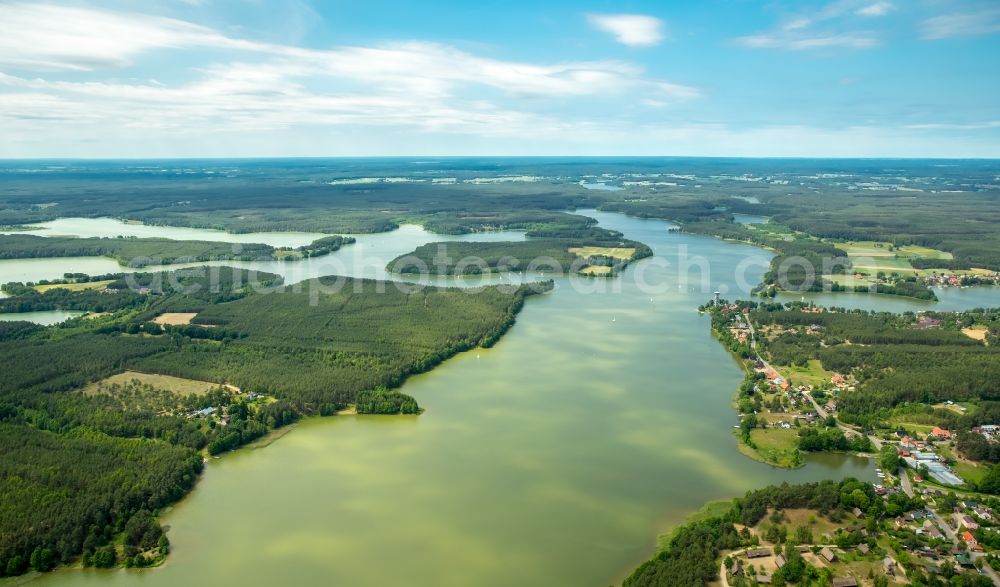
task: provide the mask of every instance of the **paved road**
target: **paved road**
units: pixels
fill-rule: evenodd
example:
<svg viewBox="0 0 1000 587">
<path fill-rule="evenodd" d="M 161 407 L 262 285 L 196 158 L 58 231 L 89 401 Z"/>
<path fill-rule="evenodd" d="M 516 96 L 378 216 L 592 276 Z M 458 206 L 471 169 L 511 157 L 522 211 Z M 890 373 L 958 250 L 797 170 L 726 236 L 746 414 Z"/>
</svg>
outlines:
<svg viewBox="0 0 1000 587">
<path fill-rule="evenodd" d="M 906 473 L 905 469 L 900 468 L 897 473 L 900 480 L 901 487 L 906 495 L 911 498 L 914 496 L 914 492 L 911 481 Z"/>
</svg>

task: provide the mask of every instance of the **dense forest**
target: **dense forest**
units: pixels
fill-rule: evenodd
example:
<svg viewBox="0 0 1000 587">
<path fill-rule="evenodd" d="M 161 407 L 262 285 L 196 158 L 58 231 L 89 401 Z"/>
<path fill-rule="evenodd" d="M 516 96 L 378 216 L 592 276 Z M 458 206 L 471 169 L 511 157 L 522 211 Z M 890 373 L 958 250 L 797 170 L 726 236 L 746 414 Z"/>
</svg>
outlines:
<svg viewBox="0 0 1000 587">
<path fill-rule="evenodd" d="M 153 265 L 215 260 L 236 260 L 251 261 L 279 257 L 279 250 L 264 244 L 237 244 L 209 241 L 189 241 L 160 238 L 143 238 L 129 237 L 103 238 L 47 237 L 24 234 L 0 235 L 0 259 L 96 256 L 104 256 L 116 259 L 124 267 L 145 267 Z M 328 254 L 355 240 L 351 237 L 333 236 L 321 238 L 308 245 L 290 251 L 292 255 L 280 254 L 281 258 L 287 259 Z"/>
<path fill-rule="evenodd" d="M 168 551 L 154 513 L 184 494 L 194 483 L 202 466 L 201 453 L 218 454 L 245 444 L 306 414 L 331 415 L 353 403 L 360 414 L 420 413 L 415 399 L 395 390 L 408 375 L 424 371 L 462 350 L 491 345 L 508 329 L 528 296 L 551 289 L 551 282 L 468 291 L 332 277 L 284 287 L 277 275 L 257 274 L 255 283 L 247 270 L 213 267 L 113 276 L 104 293 L 56 288 L 42 294 L 25 285 L 9 288 L 11 305 L 36 303 L 36 298 L 78 309 L 111 313 L 94 318 L 82 317 L 48 328 L 25 322 L 0 322 L 0 354 L 5 360 L 0 375 L 0 445 L 6 456 L 0 470 L 0 574 L 17 575 L 30 569 L 41 570 L 81 557 L 86 565 L 152 565 Z M 182 396 L 136 381 L 106 385 L 97 382 L 126 370 L 177 376 L 239 387 L 218 387 L 202 395 Z M 150 320 L 167 311 L 198 312 L 192 325 L 159 325 Z M 125 551 L 112 547 L 124 531 Z"/>
</svg>

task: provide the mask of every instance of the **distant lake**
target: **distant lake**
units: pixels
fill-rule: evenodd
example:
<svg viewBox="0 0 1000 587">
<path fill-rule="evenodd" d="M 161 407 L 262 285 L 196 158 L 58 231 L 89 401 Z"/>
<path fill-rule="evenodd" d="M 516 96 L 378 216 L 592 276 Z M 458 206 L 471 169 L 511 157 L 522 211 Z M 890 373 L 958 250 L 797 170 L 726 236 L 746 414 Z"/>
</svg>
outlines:
<svg viewBox="0 0 1000 587">
<path fill-rule="evenodd" d="M 126 236 L 144 238 L 156 237 L 177 240 L 198 240 L 218 242 L 245 243 L 261 243 L 277 247 L 295 247 L 302 246 L 329 235 L 323 233 L 291 232 L 230 233 L 220 230 L 138 224 L 111 218 L 62 218 L 51 221 L 31 224 L 41 229 L 28 231 L 6 232 L 0 231 L 0 234 L 26 234 L 44 236 L 109 237 Z"/>
<path fill-rule="evenodd" d="M 743 214 L 739 213 L 733 213 L 733 218 L 736 223 L 747 225 L 758 224 L 764 224 L 769 222 L 769 218 L 765 216 Z"/>
<path fill-rule="evenodd" d="M 622 191 L 624 188 L 617 186 L 611 185 L 604 182 L 592 182 L 580 181 L 578 184 L 587 189 L 605 191 Z"/>
<path fill-rule="evenodd" d="M 72 311 L 44 311 L 17 313 L 0 313 L 0 321 L 28 321 L 47 326 L 59 323 L 67 320 L 71 318 L 83 315 L 86 312 Z"/>
</svg>

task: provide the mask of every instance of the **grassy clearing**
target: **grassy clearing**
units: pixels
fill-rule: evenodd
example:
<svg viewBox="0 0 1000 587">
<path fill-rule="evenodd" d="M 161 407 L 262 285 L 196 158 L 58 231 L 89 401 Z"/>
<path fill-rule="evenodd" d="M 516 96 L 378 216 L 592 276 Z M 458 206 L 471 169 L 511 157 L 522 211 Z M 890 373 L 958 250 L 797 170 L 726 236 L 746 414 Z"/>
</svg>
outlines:
<svg viewBox="0 0 1000 587">
<path fill-rule="evenodd" d="M 793 366 L 787 367 L 782 367 L 781 370 L 786 379 L 796 385 L 809 385 L 818 386 L 829 382 L 834 373 L 823 369 L 821 362 L 816 359 L 810 359 L 806 367 Z"/>
<path fill-rule="evenodd" d="M 754 429 L 751 433 L 751 438 L 757 449 L 749 449 L 767 463 L 786 468 L 794 468 L 802 465 L 801 460 L 798 454 L 798 437 L 796 429 L 782 429 L 773 428 L 769 429 Z"/>
<path fill-rule="evenodd" d="M 297 260 L 303 258 L 303 254 L 299 251 L 287 249 L 276 249 L 272 255 L 278 260 L 289 260 L 293 259 Z"/>
<path fill-rule="evenodd" d="M 822 534 L 832 534 L 844 524 L 840 523 L 834 523 L 821 516 L 817 511 L 803 508 L 783 510 L 788 525 L 790 529 L 800 526 L 807 526 L 812 530 L 814 540 L 817 542 Z"/>
<path fill-rule="evenodd" d="M 989 330 L 985 327 L 977 326 L 978 327 L 964 328 L 962 329 L 962 333 L 971 338 L 978 341 L 984 341 Z"/>
<path fill-rule="evenodd" d="M 858 279 L 854 273 L 846 275 L 840 274 L 829 274 L 821 276 L 824 279 L 845 287 L 865 286 L 866 287 L 870 286 L 876 281 L 870 276 L 863 276 Z"/>
<path fill-rule="evenodd" d="M 906 245 L 898 248 L 900 256 L 907 256 L 913 258 L 925 258 L 945 260 L 951 260 L 954 258 L 952 253 L 931 248 L 914 245 Z"/>
<path fill-rule="evenodd" d="M 137 380 L 145 384 L 180 395 L 203 395 L 220 384 L 157 374 L 150 374 L 132 371 L 125 371 L 84 387 L 83 392 L 88 395 L 94 395 L 100 393 L 105 393 L 107 388 L 114 384 L 122 385 L 133 380 Z"/>
<path fill-rule="evenodd" d="M 591 265 L 580 270 L 579 273 L 583 275 L 587 275 L 604 276 L 612 274 L 613 270 L 612 267 L 599 265 Z"/>
<path fill-rule="evenodd" d="M 895 250 L 890 250 L 888 243 L 868 241 L 852 241 L 844 243 L 834 243 L 835 247 L 846 252 L 848 256 L 869 257 L 895 257 Z"/>
<path fill-rule="evenodd" d="M 573 247 L 568 249 L 568 252 L 575 254 L 582 257 L 602 256 L 609 257 L 621 260 L 631 260 L 637 250 L 635 248 L 615 247 L 607 247 L 586 246 L 582 247 Z"/>
<path fill-rule="evenodd" d="M 190 324 L 193 319 L 197 316 L 197 313 L 171 313 L 163 313 L 153 319 L 153 323 L 164 325 L 183 325 Z"/>
<path fill-rule="evenodd" d="M 59 288 L 74 291 L 81 291 L 95 289 L 102 289 L 113 282 L 115 280 L 103 280 L 105 281 L 84 282 L 78 283 L 56 284 L 37 285 L 33 287 L 38 292 L 43 293 L 50 290 Z"/>
<path fill-rule="evenodd" d="M 955 463 L 954 469 L 957 475 L 962 479 L 968 483 L 973 483 L 977 484 L 981 482 L 987 471 L 986 467 L 977 466 L 969 462 L 960 460 Z"/>
<path fill-rule="evenodd" d="M 909 422 L 902 419 L 894 418 L 888 421 L 889 425 L 895 427 L 901 427 L 907 430 L 924 434 L 928 434 L 933 430 L 934 426 Z"/>
</svg>

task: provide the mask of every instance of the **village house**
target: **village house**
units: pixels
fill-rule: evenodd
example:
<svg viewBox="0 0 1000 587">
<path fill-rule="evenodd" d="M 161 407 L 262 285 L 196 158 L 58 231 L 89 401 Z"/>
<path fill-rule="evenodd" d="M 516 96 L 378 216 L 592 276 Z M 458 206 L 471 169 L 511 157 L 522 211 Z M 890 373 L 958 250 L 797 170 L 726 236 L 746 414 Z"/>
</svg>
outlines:
<svg viewBox="0 0 1000 587">
<path fill-rule="evenodd" d="M 978 546 L 978 542 L 974 536 L 971 532 L 967 530 L 961 534 L 961 539 L 967 544 L 971 547 L 974 548 Z"/>
<path fill-rule="evenodd" d="M 748 549 L 746 552 L 746 557 L 750 559 L 771 556 L 772 552 L 769 548 L 759 548 L 757 549 Z"/>
<path fill-rule="evenodd" d="M 883 566 L 886 577 L 891 577 L 895 576 L 896 566 L 895 561 L 891 558 L 887 556 L 883 560 Z"/>
<path fill-rule="evenodd" d="M 772 583 L 772 576 L 768 574 L 757 574 L 756 579 L 757 583 L 763 585 L 768 585 Z"/>
<path fill-rule="evenodd" d="M 837 557 L 835 553 L 828 547 L 823 547 L 819 554 L 825 560 L 829 563 L 833 563 L 837 561 Z"/>
<path fill-rule="evenodd" d="M 857 580 L 850 576 L 845 577 L 835 577 L 832 582 L 833 587 L 857 587 L 858 585 Z"/>
<path fill-rule="evenodd" d="M 783 554 L 778 554 L 775 559 L 775 563 L 777 568 L 780 569 L 785 566 L 787 562 Z"/>
<path fill-rule="evenodd" d="M 935 426 L 931 432 L 931 436 L 950 440 L 952 437 L 952 433 L 948 430 Z"/>
<path fill-rule="evenodd" d="M 962 518 L 962 524 L 969 530 L 974 530 L 979 528 L 979 524 L 974 521 L 970 516 L 964 515 Z"/>
</svg>

